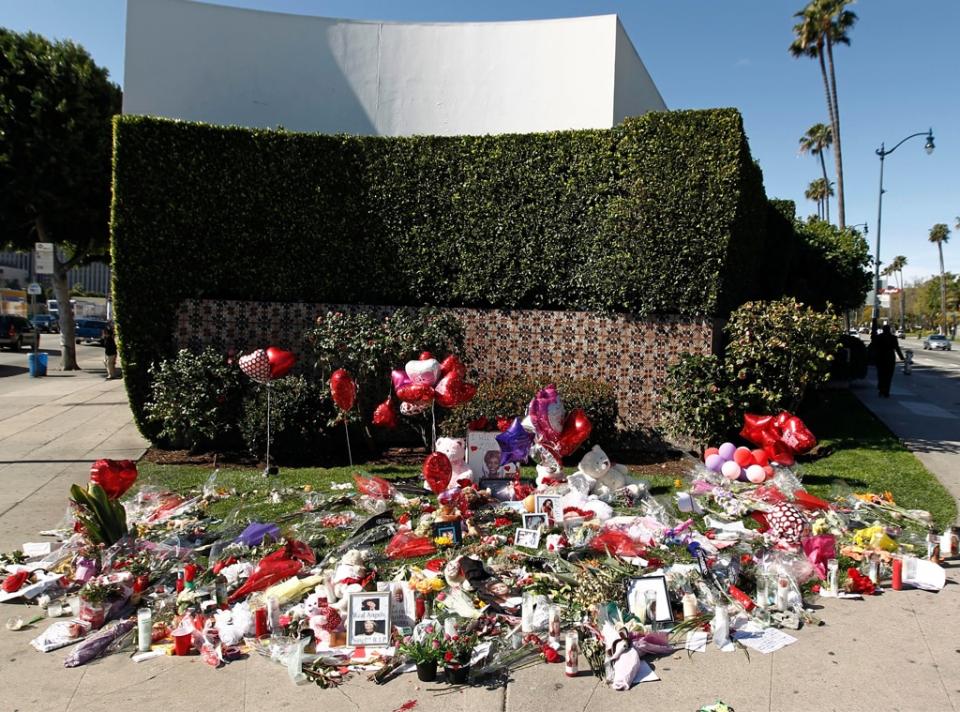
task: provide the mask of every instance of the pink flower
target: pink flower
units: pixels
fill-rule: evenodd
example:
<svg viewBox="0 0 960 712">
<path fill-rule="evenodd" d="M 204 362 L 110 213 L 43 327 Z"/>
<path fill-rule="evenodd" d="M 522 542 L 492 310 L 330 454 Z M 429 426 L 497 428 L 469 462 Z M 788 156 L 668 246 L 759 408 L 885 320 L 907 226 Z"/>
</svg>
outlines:
<svg viewBox="0 0 960 712">
<path fill-rule="evenodd" d="M 441 592 L 436 595 L 436 600 L 441 602 L 446 599 L 446 594 L 443 592 Z"/>
<path fill-rule="evenodd" d="M 412 640 L 412 636 L 406 636 L 403 638 L 403 642 L 406 646 L 407 645 L 411 644 Z"/>
<path fill-rule="evenodd" d="M 434 639 L 431 644 L 433 649 L 435 649 L 435 650 L 440 648 L 440 644 L 439 640 L 435 639 Z"/>
<path fill-rule="evenodd" d="M 424 632 L 427 634 L 433 634 L 434 632 L 434 626 L 430 625 L 429 625 L 425 627 Z"/>
</svg>

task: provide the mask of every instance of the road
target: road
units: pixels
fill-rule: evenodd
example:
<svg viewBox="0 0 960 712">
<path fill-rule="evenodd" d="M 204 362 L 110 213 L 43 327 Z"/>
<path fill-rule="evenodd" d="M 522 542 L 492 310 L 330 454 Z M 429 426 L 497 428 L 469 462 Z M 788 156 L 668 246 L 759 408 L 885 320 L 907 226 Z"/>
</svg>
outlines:
<svg viewBox="0 0 960 712">
<path fill-rule="evenodd" d="M 0 354 L 0 378 L 27 373 L 27 357 L 29 350 L 18 352 L 1 349 Z M 79 344 L 77 350 L 78 363 L 84 371 L 90 371 L 105 374 L 105 368 L 103 364 L 103 348 L 95 345 Z M 40 351 L 48 354 L 48 371 L 55 371 L 59 369 L 60 353 L 60 334 L 41 334 Z"/>
</svg>

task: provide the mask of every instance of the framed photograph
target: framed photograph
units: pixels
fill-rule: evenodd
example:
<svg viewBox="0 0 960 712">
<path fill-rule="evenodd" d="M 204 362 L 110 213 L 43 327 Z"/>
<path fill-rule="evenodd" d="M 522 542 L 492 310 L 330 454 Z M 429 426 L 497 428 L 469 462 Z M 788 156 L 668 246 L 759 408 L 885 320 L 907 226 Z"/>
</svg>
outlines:
<svg viewBox="0 0 960 712">
<path fill-rule="evenodd" d="M 627 603 L 629 611 L 640 620 L 645 623 L 673 622 L 674 618 L 669 599 L 669 594 L 665 576 L 647 576 L 631 579 L 627 585 Z"/>
<path fill-rule="evenodd" d="M 546 515 L 551 522 L 559 522 L 563 520 L 563 515 L 560 503 L 561 499 L 560 495 L 535 495 L 534 499 L 535 505 L 534 509 L 535 513 L 541 513 Z"/>
<path fill-rule="evenodd" d="M 449 522 L 437 522 L 432 525 L 433 537 L 449 537 L 455 546 L 460 546 L 462 543 L 462 523 L 458 520 Z"/>
<path fill-rule="evenodd" d="M 375 592 L 354 592 L 349 594 L 347 630 L 347 645 L 354 646 L 385 647 L 390 644 L 391 620 L 390 612 L 391 608 L 390 591 L 377 591 Z"/>
<path fill-rule="evenodd" d="M 522 515 L 522 527 L 525 529 L 534 529 L 541 530 L 549 526 L 548 518 L 546 514 L 542 513 L 526 513 Z"/>
<path fill-rule="evenodd" d="M 515 479 L 489 479 L 483 478 L 479 484 L 479 489 L 483 490 L 488 488 L 491 492 L 491 496 L 500 502 L 513 502 Z M 535 487 L 536 481 L 521 479 L 519 483 Z"/>
<path fill-rule="evenodd" d="M 482 479 L 508 479 L 514 476 L 517 471 L 516 465 L 510 464 L 501 468 L 499 463 L 501 454 L 500 446 L 495 437 L 500 435 L 500 431 L 468 431 L 467 438 L 467 463 L 475 477 Z"/>
<path fill-rule="evenodd" d="M 539 549 L 540 545 L 541 533 L 539 529 L 532 529 L 518 528 L 515 532 L 514 546 L 535 549 Z"/>
</svg>

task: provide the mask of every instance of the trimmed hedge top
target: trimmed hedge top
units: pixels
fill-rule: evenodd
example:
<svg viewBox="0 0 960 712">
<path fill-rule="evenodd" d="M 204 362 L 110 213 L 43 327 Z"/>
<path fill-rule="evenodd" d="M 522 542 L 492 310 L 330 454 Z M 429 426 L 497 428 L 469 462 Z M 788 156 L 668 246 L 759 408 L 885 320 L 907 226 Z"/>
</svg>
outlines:
<svg viewBox="0 0 960 712">
<path fill-rule="evenodd" d="M 134 116 L 115 118 L 112 224 L 113 289 L 125 374 L 138 423 L 147 389 L 147 370 L 151 361 L 171 356 L 176 309 L 185 298 L 518 308 L 576 309 L 720 316 L 757 293 L 769 211 L 759 170 L 750 157 L 740 114 L 732 109 L 645 114 L 613 129 L 493 136 L 391 138 L 309 134 L 213 126 Z"/>
</svg>

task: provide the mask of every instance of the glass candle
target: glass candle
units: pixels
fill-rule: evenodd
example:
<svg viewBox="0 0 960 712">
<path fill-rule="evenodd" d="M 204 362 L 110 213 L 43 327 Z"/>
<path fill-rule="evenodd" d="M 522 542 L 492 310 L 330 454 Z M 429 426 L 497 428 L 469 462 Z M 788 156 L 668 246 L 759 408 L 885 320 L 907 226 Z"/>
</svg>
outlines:
<svg viewBox="0 0 960 712">
<path fill-rule="evenodd" d="M 839 592 L 839 565 L 837 559 L 831 559 L 827 561 L 828 580 L 829 590 L 834 597 L 838 596 Z"/>
</svg>

